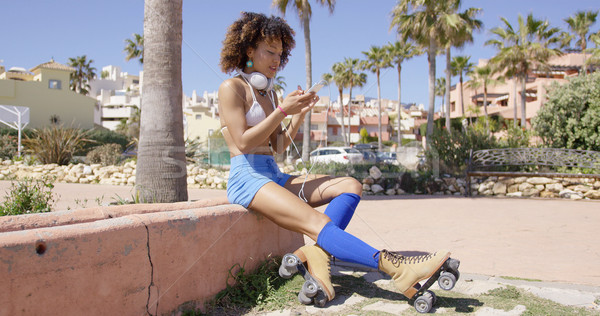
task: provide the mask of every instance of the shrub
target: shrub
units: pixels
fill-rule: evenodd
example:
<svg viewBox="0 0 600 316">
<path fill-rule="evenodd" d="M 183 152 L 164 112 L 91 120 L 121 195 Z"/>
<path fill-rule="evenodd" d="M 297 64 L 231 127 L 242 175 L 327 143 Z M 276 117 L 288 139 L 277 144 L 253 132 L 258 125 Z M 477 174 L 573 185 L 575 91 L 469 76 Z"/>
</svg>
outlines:
<svg viewBox="0 0 600 316">
<path fill-rule="evenodd" d="M 103 128 L 95 128 L 88 131 L 86 138 L 91 141 L 84 143 L 81 149 L 77 151 L 76 155 L 84 156 L 88 153 L 93 149 L 102 145 L 112 143 L 117 144 L 121 147 L 121 151 L 125 150 L 130 141 L 128 137 L 122 134 Z"/>
<path fill-rule="evenodd" d="M 428 144 L 428 148 L 425 153 L 427 159 L 427 163 L 430 169 L 436 168 L 436 162 L 439 162 L 439 171 L 444 173 L 457 174 L 463 172 L 471 149 L 474 150 L 495 148 L 499 146 L 498 143 L 494 137 L 486 133 L 470 127 L 464 132 L 455 131 L 451 134 L 445 130 L 435 129 L 433 135 L 427 140 Z"/>
<path fill-rule="evenodd" d="M 16 182 L 12 182 L 10 191 L 1 207 L 0 216 L 11 215 L 15 215 L 31 213 L 50 212 L 52 205 L 55 201 L 55 198 L 51 191 L 54 187 L 54 186 L 50 178 L 34 179 L 30 178 L 26 178 Z"/>
<path fill-rule="evenodd" d="M 61 165 L 65 165 L 69 163 L 74 153 L 81 148 L 83 144 L 90 141 L 87 137 L 87 132 L 80 129 L 72 128 L 65 128 L 61 126 L 53 124 L 40 130 L 36 129 L 31 137 L 27 136 L 23 141 L 27 151 L 36 156 L 42 164 L 48 164 L 55 163 Z"/>
<path fill-rule="evenodd" d="M 121 158 L 122 149 L 120 145 L 112 143 L 110 144 L 105 144 L 97 147 L 90 151 L 86 156 L 88 163 L 93 164 L 102 164 L 103 166 L 114 165 L 118 164 Z"/>
<path fill-rule="evenodd" d="M 532 120 L 533 127 L 545 144 L 555 148 L 563 148 L 600 151 L 600 71 L 589 75 L 574 77 L 566 84 L 562 85 L 554 84 L 548 91 L 548 102 L 538 112 Z"/>
<path fill-rule="evenodd" d="M 0 136 L 0 159 L 11 159 L 18 154 L 18 141 L 14 136 L 8 135 L 4 135 Z"/>
</svg>

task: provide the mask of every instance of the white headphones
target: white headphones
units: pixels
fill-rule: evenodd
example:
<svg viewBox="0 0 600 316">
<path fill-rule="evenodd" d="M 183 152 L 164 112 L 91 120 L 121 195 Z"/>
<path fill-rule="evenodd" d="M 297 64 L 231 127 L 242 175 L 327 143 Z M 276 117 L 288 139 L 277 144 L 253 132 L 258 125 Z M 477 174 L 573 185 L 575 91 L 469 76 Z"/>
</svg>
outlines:
<svg viewBox="0 0 600 316">
<path fill-rule="evenodd" d="M 273 86 L 273 79 L 270 79 L 266 77 L 266 76 L 259 72 L 254 72 L 250 74 L 244 73 L 243 71 L 239 70 L 238 71 L 238 72 L 250 85 L 258 90 L 264 90 L 268 91 L 272 90 Z"/>
</svg>

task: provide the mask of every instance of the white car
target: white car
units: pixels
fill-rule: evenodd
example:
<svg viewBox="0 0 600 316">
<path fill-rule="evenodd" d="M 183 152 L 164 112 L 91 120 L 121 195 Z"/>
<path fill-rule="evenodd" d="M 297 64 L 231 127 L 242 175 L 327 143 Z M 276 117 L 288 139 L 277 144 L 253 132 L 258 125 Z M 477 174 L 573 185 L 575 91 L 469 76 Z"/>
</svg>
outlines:
<svg viewBox="0 0 600 316">
<path fill-rule="evenodd" d="M 331 162 L 346 163 L 360 163 L 363 159 L 363 154 L 356 149 L 348 147 L 323 147 L 315 150 L 310 153 L 310 159 L 311 163 L 327 163 Z"/>
</svg>

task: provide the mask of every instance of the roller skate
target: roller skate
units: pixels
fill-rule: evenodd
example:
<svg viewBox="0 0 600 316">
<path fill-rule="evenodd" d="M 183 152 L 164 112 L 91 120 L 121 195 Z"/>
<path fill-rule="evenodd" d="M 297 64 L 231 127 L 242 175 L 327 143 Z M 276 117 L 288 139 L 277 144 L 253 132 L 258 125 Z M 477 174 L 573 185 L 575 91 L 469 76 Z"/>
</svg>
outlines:
<svg viewBox="0 0 600 316">
<path fill-rule="evenodd" d="M 330 269 L 329 254 L 317 245 L 306 245 L 291 253 L 284 255 L 279 271 L 279 275 L 284 278 L 289 279 L 297 272 L 301 274 L 305 280 L 301 290 L 298 294 L 298 299 L 302 304 L 307 305 L 313 303 L 319 307 L 323 307 L 327 302 L 332 300 L 335 296 L 335 292 L 331 283 L 330 274 Z"/>
<path fill-rule="evenodd" d="M 419 313 L 428 313 L 436 303 L 437 298 L 434 292 L 428 289 L 437 281 L 442 290 L 451 290 L 455 285 L 460 275 L 458 268 L 461 261 L 450 258 L 450 253 L 446 251 L 440 251 L 429 254 L 417 256 L 406 256 L 383 250 L 380 252 L 379 269 L 391 276 L 397 289 L 405 296 L 409 299 L 409 304 L 412 304 Z M 427 279 L 425 283 L 421 284 L 418 282 Z"/>
</svg>

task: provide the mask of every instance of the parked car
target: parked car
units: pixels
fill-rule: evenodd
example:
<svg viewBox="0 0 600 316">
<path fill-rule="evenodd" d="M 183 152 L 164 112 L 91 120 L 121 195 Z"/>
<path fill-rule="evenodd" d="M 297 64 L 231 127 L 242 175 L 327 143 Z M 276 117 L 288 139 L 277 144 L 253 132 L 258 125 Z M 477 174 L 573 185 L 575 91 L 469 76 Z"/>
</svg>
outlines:
<svg viewBox="0 0 600 316">
<path fill-rule="evenodd" d="M 323 147 L 315 150 L 310 153 L 310 159 L 311 163 L 327 163 L 331 162 L 348 163 L 360 163 L 363 159 L 363 154 L 359 151 L 353 148 L 349 147 Z"/>
<path fill-rule="evenodd" d="M 378 152 L 377 155 L 377 162 L 388 164 L 400 165 L 399 164 L 399 162 L 397 158 L 397 153 L 395 152 Z"/>
<path fill-rule="evenodd" d="M 363 157 L 363 162 L 366 163 L 376 163 L 377 161 L 377 157 L 375 153 L 371 151 L 362 151 Z"/>
<path fill-rule="evenodd" d="M 378 146 L 373 144 L 357 144 L 352 147 L 362 152 L 368 151 L 375 152 L 378 148 Z"/>
</svg>

